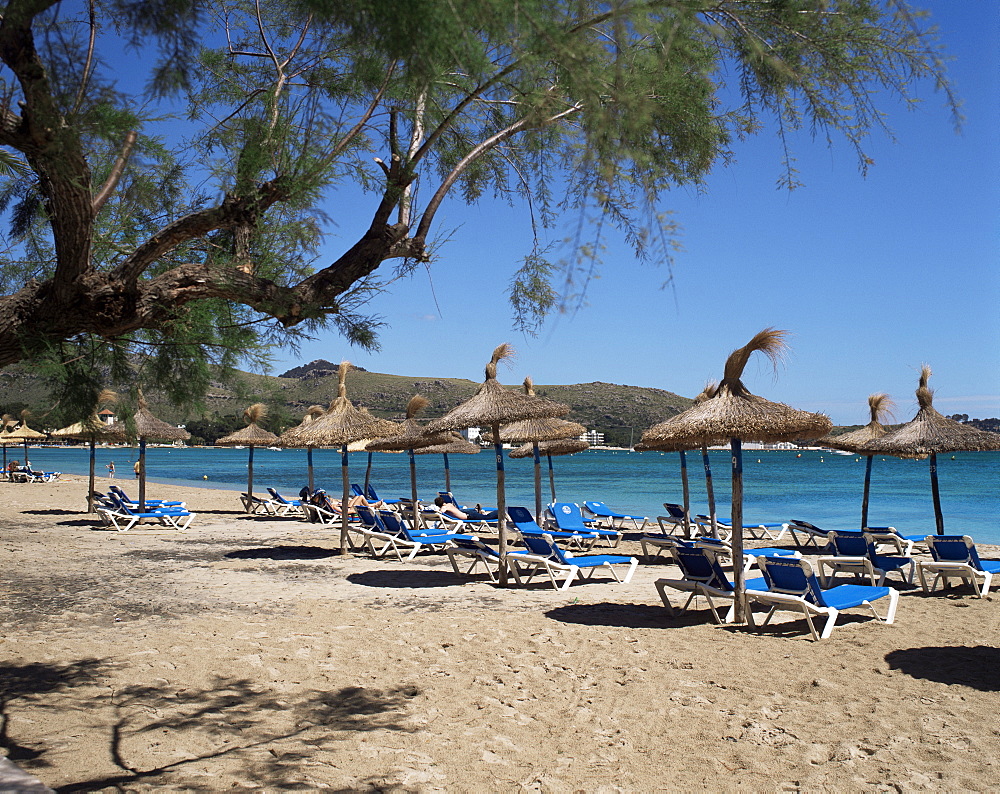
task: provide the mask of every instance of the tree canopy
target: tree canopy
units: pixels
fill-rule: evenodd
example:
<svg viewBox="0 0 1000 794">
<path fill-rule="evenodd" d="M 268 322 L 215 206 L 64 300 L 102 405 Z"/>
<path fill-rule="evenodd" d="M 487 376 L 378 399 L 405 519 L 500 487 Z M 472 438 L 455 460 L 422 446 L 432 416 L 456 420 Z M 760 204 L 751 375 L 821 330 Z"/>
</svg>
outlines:
<svg viewBox="0 0 1000 794">
<path fill-rule="evenodd" d="M 5 217 L 0 258 L 0 366 L 30 359 L 66 385 L 65 398 L 89 405 L 108 372 L 124 380 L 141 352 L 144 379 L 168 388 L 178 398 L 197 392 L 209 379 L 209 363 L 228 365 L 259 355 L 264 346 L 334 326 L 356 345 L 377 345 L 371 299 L 417 264 L 432 261 L 444 231 L 434 221 L 444 201 L 475 203 L 486 195 L 524 204 L 536 234 L 532 251 L 511 251 L 514 321 L 529 330 L 541 322 L 592 247 L 582 238 L 574 254 L 555 260 L 541 232 L 567 211 L 624 235 L 639 258 L 667 259 L 671 228 L 663 213 L 666 192 L 677 185 L 697 184 L 749 134 L 806 128 L 822 140 L 846 139 L 865 169 L 867 136 L 885 130 L 880 102 L 911 99 L 914 82 L 931 78 L 947 91 L 938 42 L 923 20 L 902 0 L 517 0 L 76 0 L 8 0 L 0 24 L 0 205 Z M 359 187 L 378 198 L 371 219 L 332 262 L 317 256 L 343 200 Z M 142 90 L 118 73 L 122 48 L 135 48 L 146 71 Z M 782 178 L 791 186 L 796 178 L 789 151 Z"/>
</svg>

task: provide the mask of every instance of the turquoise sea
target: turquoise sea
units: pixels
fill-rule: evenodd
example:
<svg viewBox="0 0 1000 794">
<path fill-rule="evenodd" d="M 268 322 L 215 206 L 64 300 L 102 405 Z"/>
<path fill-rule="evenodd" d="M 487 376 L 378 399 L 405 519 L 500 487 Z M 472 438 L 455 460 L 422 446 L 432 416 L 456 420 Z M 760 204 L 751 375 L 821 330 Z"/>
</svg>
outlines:
<svg viewBox="0 0 1000 794">
<path fill-rule="evenodd" d="M 747 522 L 803 519 L 828 529 L 853 529 L 859 525 L 865 459 L 819 451 L 748 451 L 744 452 L 744 512 Z M 653 516 L 662 513 L 662 503 L 683 501 L 678 453 L 591 451 L 553 459 L 558 499 L 564 501 L 600 500 L 621 511 Z M 937 458 L 946 532 L 968 534 L 980 542 L 1000 544 L 1000 453 L 958 453 Z M 874 460 L 869 524 L 894 526 L 906 534 L 935 531 L 927 462 L 884 458 Z M 150 481 L 245 491 L 247 450 L 224 448 L 150 448 L 146 456 Z M 495 466 L 491 450 L 477 455 L 449 455 L 452 489 L 461 503 L 495 505 Z M 307 481 L 307 451 L 255 449 L 255 491 L 271 486 L 286 494 L 295 494 Z M 372 483 L 384 498 L 410 494 L 408 455 L 374 454 Z M 88 472 L 88 450 L 83 447 L 41 447 L 29 449 L 33 467 L 82 475 Z M 507 504 L 534 506 L 532 460 L 506 460 Z M 313 452 L 316 485 L 337 494 L 341 489 L 340 452 L 324 448 Z M 417 455 L 419 497 L 430 500 L 444 485 L 443 461 L 440 455 Z M 115 462 L 119 483 L 130 483 L 136 448 L 97 449 L 98 480 L 106 483 L 106 463 Z M 730 458 L 727 451 L 709 452 L 720 517 L 729 514 Z M 693 513 L 707 512 L 701 454 L 687 453 Z M 351 482 L 363 482 L 368 453 L 350 453 Z M 543 501 L 549 501 L 547 465 L 543 457 Z M 24 451 L 11 446 L 7 456 L 20 459 Z"/>
</svg>

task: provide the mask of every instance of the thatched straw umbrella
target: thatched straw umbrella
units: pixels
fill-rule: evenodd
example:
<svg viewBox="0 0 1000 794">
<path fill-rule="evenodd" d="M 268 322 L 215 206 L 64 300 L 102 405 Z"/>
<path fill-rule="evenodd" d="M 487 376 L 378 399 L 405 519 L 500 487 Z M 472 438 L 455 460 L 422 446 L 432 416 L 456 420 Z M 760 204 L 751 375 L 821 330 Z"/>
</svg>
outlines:
<svg viewBox="0 0 1000 794">
<path fill-rule="evenodd" d="M 259 423 L 265 419 L 267 414 L 266 406 L 262 403 L 255 403 L 244 410 L 243 417 L 247 427 L 216 440 L 216 446 L 247 446 L 249 450 L 248 457 L 248 495 L 252 498 L 246 502 L 248 513 L 252 505 L 253 487 L 253 462 L 255 446 L 269 446 L 274 444 L 279 440 L 275 434 L 260 427 Z"/>
<path fill-rule="evenodd" d="M 285 447 L 305 447 L 307 451 L 307 461 L 308 485 L 310 492 L 314 489 L 313 445 L 308 440 L 307 433 L 311 424 L 324 414 L 326 409 L 321 405 L 313 405 L 308 408 L 300 424 L 285 431 L 278 439 L 278 444 Z"/>
<path fill-rule="evenodd" d="M 20 415 L 20 425 L 10 432 L 7 438 L 8 443 L 12 442 L 23 443 L 24 447 L 25 465 L 26 469 L 28 466 L 28 446 L 30 441 L 35 441 L 46 438 L 46 434 L 35 430 L 31 428 L 27 425 L 27 420 L 30 415 L 29 410 L 23 409 Z"/>
<path fill-rule="evenodd" d="M 7 459 L 7 444 L 11 442 L 7 439 L 16 425 L 16 421 L 14 417 L 8 414 L 4 414 L 0 420 L 0 444 L 3 450 L 3 472 L 6 473 L 8 464 Z"/>
<path fill-rule="evenodd" d="M 379 423 L 369 414 L 354 407 L 346 395 L 346 376 L 350 369 L 350 362 L 342 361 L 338 369 L 338 395 L 324 414 L 304 428 L 298 446 L 341 446 L 342 474 L 342 519 L 340 543 L 341 555 L 347 555 L 348 533 L 348 505 L 350 497 L 347 444 L 365 439 L 379 438 L 384 431 Z"/>
<path fill-rule="evenodd" d="M 545 455 L 547 459 L 550 483 L 551 500 L 554 504 L 556 500 L 556 492 L 552 457 L 577 453 L 589 449 L 589 443 L 579 438 L 566 438 L 523 445 L 511 451 L 508 456 L 514 459 L 533 457 L 537 463 L 540 455 Z M 538 482 L 536 465 L 536 509 L 540 510 L 538 503 L 537 490 Z"/>
<path fill-rule="evenodd" d="M 429 423 L 428 430 L 459 430 L 474 426 L 487 425 L 491 427 L 493 435 L 497 470 L 497 489 L 499 541 L 498 553 L 504 561 L 507 551 L 507 519 L 505 497 L 505 479 L 502 443 L 500 439 L 500 426 L 524 419 L 562 416 L 568 413 L 570 407 L 536 397 L 529 397 L 509 390 L 500 385 L 496 378 L 496 368 L 499 361 L 512 357 L 513 349 L 505 343 L 495 349 L 485 371 L 485 379 L 477 393 L 444 416 Z M 500 568 L 500 585 L 506 587 L 508 572 L 505 563 Z"/>
<path fill-rule="evenodd" d="M 862 451 L 865 446 L 885 435 L 887 431 L 881 422 L 891 417 L 891 410 L 894 404 L 887 393 L 875 393 L 868 396 L 871 420 L 867 425 L 855 431 L 837 436 L 825 436 L 817 440 L 818 444 L 832 448 L 862 454 L 866 457 L 866 463 L 861 518 L 861 529 L 868 527 L 868 514 L 873 453 Z"/>
<path fill-rule="evenodd" d="M 930 455 L 930 476 L 937 534 L 944 534 L 944 523 L 939 491 L 936 454 L 945 452 L 968 451 L 1000 451 L 1000 434 L 975 429 L 943 416 L 932 407 L 933 391 L 927 386 L 932 369 L 924 364 L 916 392 L 919 408 L 918 412 L 910 422 L 867 444 L 862 450 L 863 454 L 887 454 L 899 457 L 922 455 Z"/>
<path fill-rule="evenodd" d="M 94 512 L 94 496 L 96 477 L 95 471 L 96 465 L 96 440 L 124 440 L 124 433 L 118 428 L 110 427 L 100 420 L 97 414 L 102 405 L 113 404 L 117 399 L 117 394 L 111 390 L 105 389 L 100 393 L 92 415 L 85 420 L 55 431 L 50 434 L 52 438 L 60 439 L 83 440 L 88 441 L 89 449 L 89 485 L 87 499 L 89 513 Z"/>
<path fill-rule="evenodd" d="M 664 442 L 660 439 L 668 438 L 671 427 L 679 422 L 685 422 L 685 411 L 656 425 L 643 433 L 641 443 L 645 449 L 668 452 L 675 451 L 679 453 L 681 467 L 685 537 L 690 537 L 690 493 L 687 468 L 686 450 L 701 448 L 706 485 L 712 536 L 718 538 L 717 515 L 710 461 L 708 454 L 708 445 L 703 443 L 697 444 L 686 442 L 678 444 L 677 440 L 670 442 Z M 711 397 L 719 386 L 711 381 L 694 400 L 694 405 L 698 405 Z"/>
<path fill-rule="evenodd" d="M 535 501 L 535 521 L 541 523 L 541 467 L 538 446 L 539 442 L 576 438 L 586 432 L 586 428 L 579 423 L 556 418 L 538 418 L 523 420 L 502 426 L 500 432 L 500 443 L 518 443 L 529 442 L 533 445 Z M 530 397 L 535 397 L 532 379 L 526 376 L 523 385 L 524 393 Z M 493 442 L 491 433 L 485 434 L 486 441 Z"/>
<path fill-rule="evenodd" d="M 832 428 L 832 422 L 824 415 L 799 411 L 783 404 L 771 402 L 750 393 L 741 381 L 743 371 L 753 352 L 762 352 L 776 364 L 786 347 L 784 340 L 786 332 L 769 328 L 760 332 L 745 346 L 732 352 L 726 362 L 723 380 L 712 396 L 680 415 L 660 436 L 660 443 L 696 443 L 708 446 L 729 441 L 732 461 L 732 504 L 734 577 L 736 590 L 736 619 L 742 621 L 745 613 L 745 590 L 742 564 L 743 540 L 742 536 L 743 518 L 742 441 L 774 442 L 822 436 Z"/>
<path fill-rule="evenodd" d="M 359 410 L 371 419 L 377 429 L 381 437 L 389 437 L 397 434 L 400 430 L 401 425 L 399 423 L 373 416 L 366 407 L 361 406 Z M 377 439 L 365 439 L 356 443 L 357 449 L 352 448 L 352 451 L 367 451 L 367 463 L 364 482 L 364 494 L 367 495 L 369 488 L 371 475 L 373 455 L 373 451 L 368 449 L 368 444 Z"/>
<path fill-rule="evenodd" d="M 443 458 L 446 491 L 451 493 L 449 458 L 449 454 L 477 454 L 481 451 L 481 447 L 468 441 L 457 432 L 449 431 L 448 435 L 451 440 L 446 443 L 415 449 L 415 454 L 441 454 Z"/>
<path fill-rule="evenodd" d="M 125 432 L 139 438 L 139 512 L 145 512 L 146 472 L 146 440 L 163 441 L 185 440 L 190 438 L 190 433 L 183 429 L 167 423 L 157 418 L 149 411 L 147 402 L 140 389 L 138 393 L 138 409 L 131 419 L 127 421 Z"/>
<path fill-rule="evenodd" d="M 366 448 L 375 451 L 406 451 L 409 456 L 413 523 L 414 527 L 419 526 L 421 521 L 418 503 L 415 456 L 413 451 L 417 448 L 450 443 L 451 437 L 445 432 L 429 433 L 417 423 L 416 416 L 430 403 L 423 395 L 416 394 L 408 401 L 405 419 L 400 426 L 401 432 L 369 443 Z"/>
</svg>

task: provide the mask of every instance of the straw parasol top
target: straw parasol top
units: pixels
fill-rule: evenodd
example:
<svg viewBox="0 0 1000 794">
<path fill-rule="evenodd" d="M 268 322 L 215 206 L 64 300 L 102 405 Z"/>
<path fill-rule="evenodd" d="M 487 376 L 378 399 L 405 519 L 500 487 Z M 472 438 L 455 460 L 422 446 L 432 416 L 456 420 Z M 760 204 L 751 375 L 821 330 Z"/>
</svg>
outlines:
<svg viewBox="0 0 1000 794">
<path fill-rule="evenodd" d="M 634 449 L 638 451 L 660 451 L 667 452 L 684 451 L 700 447 L 702 443 L 685 439 L 676 439 L 671 437 L 671 432 L 674 426 L 685 422 L 686 410 L 659 423 L 643 433 L 640 443 L 635 445 Z M 692 407 L 700 404 L 711 398 L 718 389 L 718 384 L 711 380 L 694 399 Z"/>
<path fill-rule="evenodd" d="M 772 442 L 820 437 L 832 428 L 831 420 L 822 414 L 799 411 L 781 403 L 771 402 L 750 393 L 741 380 L 744 368 L 753 352 L 762 352 L 775 363 L 780 359 L 786 347 L 784 340 L 785 331 L 768 328 L 760 332 L 745 346 L 734 351 L 727 360 L 722 381 L 712 396 L 659 426 L 661 430 L 655 436 L 644 434 L 642 441 L 662 449 L 681 444 L 714 445 L 736 438 L 746 441 Z"/>
<path fill-rule="evenodd" d="M 26 409 L 21 412 L 21 419 L 20 426 L 9 431 L 4 437 L 6 441 L 15 441 L 19 442 L 30 441 L 46 438 L 46 434 L 35 430 L 27 426 L 28 410 Z"/>
<path fill-rule="evenodd" d="M 891 410 L 895 405 L 887 393 L 873 393 L 868 398 L 871 420 L 867 425 L 857 430 L 837 436 L 824 436 L 816 441 L 821 445 L 850 452 L 860 452 L 862 447 L 883 436 L 888 432 L 881 422 L 892 417 Z"/>
<path fill-rule="evenodd" d="M 246 427 L 215 441 L 216 446 L 269 446 L 278 441 L 278 436 L 260 427 L 258 423 L 267 417 L 267 407 L 262 403 L 255 403 L 244 410 L 243 418 L 246 423 Z"/>
<path fill-rule="evenodd" d="M 301 438 L 306 428 L 326 412 L 323 405 L 312 405 L 307 410 L 300 424 L 285 431 L 278 439 L 278 443 L 287 447 L 293 447 L 310 446 L 309 444 L 301 443 Z"/>
<path fill-rule="evenodd" d="M 365 439 L 380 438 L 385 434 L 386 430 L 382 420 L 376 420 L 373 416 L 354 407 L 346 395 L 346 376 L 350 369 L 350 362 L 342 361 L 338 371 L 338 395 L 330 405 L 328 410 L 315 420 L 286 432 L 280 440 L 288 446 L 341 446 Z"/>
<path fill-rule="evenodd" d="M 481 447 L 464 439 L 459 433 L 450 430 L 446 435 L 450 438 L 449 442 L 421 448 L 413 450 L 417 454 L 477 454 L 481 451 Z"/>
<path fill-rule="evenodd" d="M 858 452 L 865 454 L 887 454 L 899 457 L 961 451 L 989 451 L 1000 450 L 1000 434 L 975 429 L 945 417 L 933 408 L 933 392 L 928 386 L 931 370 L 929 366 L 923 365 L 918 388 L 916 392 L 919 409 L 914 418 L 908 423 L 871 442 Z"/>
<path fill-rule="evenodd" d="M 500 430 L 500 443 L 539 442 L 543 441 L 577 437 L 586 432 L 586 428 L 582 424 L 553 417 L 542 417 L 525 419 L 502 426 Z M 525 395 L 532 398 L 536 398 L 531 377 L 526 377 L 523 386 Z M 484 439 L 490 443 L 494 443 L 491 431 L 483 434 Z"/>
<path fill-rule="evenodd" d="M 421 395 L 417 394 L 410 399 L 407 405 L 405 420 L 396 429 L 396 434 L 372 442 L 367 445 L 367 449 L 375 451 L 392 451 L 413 450 L 424 447 L 446 444 L 451 441 L 451 436 L 444 432 L 430 433 L 417 423 L 416 416 L 429 404 L 429 400 Z"/>
<path fill-rule="evenodd" d="M 497 347 L 485 369 L 485 381 L 474 395 L 444 416 L 429 423 L 427 428 L 432 431 L 447 430 L 459 430 L 469 427 L 482 425 L 507 424 L 521 420 L 563 416 L 569 412 L 569 406 L 536 397 L 529 397 L 506 389 L 496 380 L 497 364 L 513 355 L 513 349 L 505 343 Z"/>
<path fill-rule="evenodd" d="M 183 429 L 170 424 L 159 419 L 150 412 L 148 404 L 141 391 L 138 395 L 138 408 L 133 417 L 135 428 L 135 433 L 138 438 L 171 441 L 189 439 L 191 434 Z"/>
<path fill-rule="evenodd" d="M 540 455 L 554 456 L 572 454 L 586 450 L 590 446 L 588 442 L 575 438 L 567 438 L 540 442 L 538 448 Z M 513 459 L 532 457 L 534 453 L 533 444 L 529 443 L 510 451 L 509 457 Z"/>
<path fill-rule="evenodd" d="M 101 421 L 97 413 L 101 406 L 114 403 L 118 396 L 113 390 L 105 389 L 100 392 L 92 414 L 85 420 L 54 431 L 49 435 L 53 438 L 58 439 L 89 440 L 124 440 L 124 434 L 120 427 L 110 426 Z"/>
</svg>

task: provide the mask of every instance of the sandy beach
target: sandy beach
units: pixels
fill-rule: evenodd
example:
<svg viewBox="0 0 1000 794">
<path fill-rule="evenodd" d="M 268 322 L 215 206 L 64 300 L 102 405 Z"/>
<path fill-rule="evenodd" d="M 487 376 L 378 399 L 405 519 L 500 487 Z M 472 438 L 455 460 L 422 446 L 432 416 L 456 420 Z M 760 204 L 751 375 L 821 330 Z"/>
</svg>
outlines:
<svg viewBox="0 0 1000 794">
<path fill-rule="evenodd" d="M 338 555 L 335 531 L 296 520 L 243 515 L 235 492 L 150 485 L 151 496 L 185 499 L 198 516 L 188 531 L 95 532 L 96 520 L 84 512 L 85 478 L 71 477 L 53 484 L 2 485 L 0 616 L 2 627 L 2 751 L 17 765 L 57 791 L 222 790 L 460 791 L 849 790 L 987 790 L 1000 781 L 1000 611 L 996 594 L 977 600 L 967 589 L 924 598 L 916 587 L 902 592 L 895 626 L 846 616 L 828 641 L 810 642 L 802 622 L 781 621 L 760 631 L 713 625 L 705 608 L 670 619 L 652 584 L 671 570 L 663 564 L 641 565 L 629 585 L 599 579 L 556 593 L 549 584 L 501 590 L 481 577 L 457 578 L 444 555 L 421 555 L 411 563 Z M 622 543 L 623 553 L 639 554 L 637 534 Z"/>
</svg>

